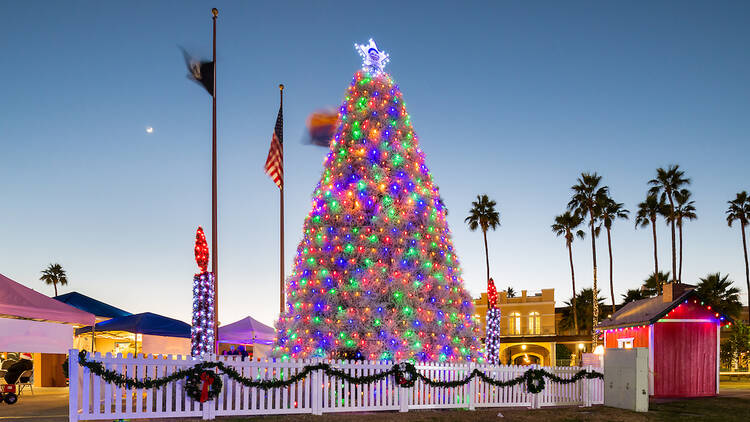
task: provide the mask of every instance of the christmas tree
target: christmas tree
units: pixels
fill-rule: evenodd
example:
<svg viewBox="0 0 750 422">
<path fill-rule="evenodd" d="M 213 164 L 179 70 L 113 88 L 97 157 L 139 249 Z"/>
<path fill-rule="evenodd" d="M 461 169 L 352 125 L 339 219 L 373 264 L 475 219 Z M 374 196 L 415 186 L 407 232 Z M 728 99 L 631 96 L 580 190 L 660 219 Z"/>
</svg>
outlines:
<svg viewBox="0 0 750 422">
<path fill-rule="evenodd" d="M 427 166 L 398 87 L 383 69 L 389 58 L 371 39 L 369 45 L 355 45 L 364 61 L 363 69 L 354 75 L 339 111 L 338 127 L 325 160 L 323 174 L 313 194 L 312 209 L 304 222 L 302 240 L 298 247 L 293 272 L 287 281 L 286 311 L 279 317 L 274 355 L 283 358 L 313 357 L 432 361 L 472 361 L 478 358 L 477 325 L 473 318 L 473 303 L 463 284 L 459 263 L 451 239 L 442 202 Z"/>
</svg>

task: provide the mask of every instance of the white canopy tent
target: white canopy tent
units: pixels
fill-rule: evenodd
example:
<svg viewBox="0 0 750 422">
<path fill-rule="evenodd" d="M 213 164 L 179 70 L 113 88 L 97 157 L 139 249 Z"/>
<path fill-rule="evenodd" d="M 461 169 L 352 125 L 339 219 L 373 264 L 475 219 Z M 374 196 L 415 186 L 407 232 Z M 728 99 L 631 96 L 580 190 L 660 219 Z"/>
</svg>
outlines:
<svg viewBox="0 0 750 422">
<path fill-rule="evenodd" d="M 55 300 L 20 284 L 1 274 L 0 275 L 0 331 L 0 351 L 7 352 L 52 353 L 67 353 L 73 345 L 73 330 L 76 326 L 91 325 L 96 321 L 94 315 Z"/>
</svg>

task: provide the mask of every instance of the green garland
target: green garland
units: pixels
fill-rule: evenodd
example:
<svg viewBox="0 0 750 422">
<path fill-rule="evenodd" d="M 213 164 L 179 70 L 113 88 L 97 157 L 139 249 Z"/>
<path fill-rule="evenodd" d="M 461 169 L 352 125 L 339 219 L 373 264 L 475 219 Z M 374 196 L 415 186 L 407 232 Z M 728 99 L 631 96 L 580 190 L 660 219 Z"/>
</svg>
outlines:
<svg viewBox="0 0 750 422">
<path fill-rule="evenodd" d="M 271 379 L 255 380 L 244 377 L 232 367 L 220 362 L 201 362 L 190 368 L 177 371 L 165 377 L 153 379 L 147 377 L 141 380 L 129 378 L 113 370 L 106 369 L 101 362 L 87 359 L 87 351 L 79 352 L 79 362 L 81 366 L 88 368 L 90 372 L 102 378 L 105 382 L 114 384 L 119 387 L 143 389 L 159 388 L 171 382 L 187 378 L 199 380 L 201 374 L 216 368 L 233 380 L 247 387 L 258 388 L 265 390 L 290 386 L 307 377 L 310 373 L 320 370 L 329 376 L 357 385 L 369 384 L 393 375 L 399 385 L 403 387 L 411 387 L 417 379 L 432 387 L 454 388 L 468 384 L 476 376 L 484 382 L 497 387 L 508 387 L 526 383 L 527 392 L 537 394 L 545 388 L 545 378 L 560 384 L 570 384 L 582 379 L 603 379 L 603 373 L 581 370 L 568 379 L 564 379 L 543 369 L 530 369 L 518 377 L 505 381 L 495 380 L 476 368 L 464 379 L 449 381 L 437 381 L 428 378 L 418 372 L 413 364 L 406 362 L 395 364 L 388 370 L 375 374 L 356 377 L 325 363 L 304 366 L 302 370 L 286 379 Z M 218 394 L 221 389 L 220 377 L 215 377 L 215 385 L 211 389 L 211 394 Z"/>
</svg>

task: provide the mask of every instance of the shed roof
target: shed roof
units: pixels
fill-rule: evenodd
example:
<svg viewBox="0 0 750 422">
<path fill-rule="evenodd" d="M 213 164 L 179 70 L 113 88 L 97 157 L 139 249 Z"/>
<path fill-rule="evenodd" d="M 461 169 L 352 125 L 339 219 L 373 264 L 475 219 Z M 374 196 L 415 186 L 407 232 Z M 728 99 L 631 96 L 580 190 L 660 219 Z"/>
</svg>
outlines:
<svg viewBox="0 0 750 422">
<path fill-rule="evenodd" d="M 84 295 L 77 292 L 71 292 L 61 295 L 55 296 L 54 299 L 79 309 L 93 314 L 99 317 L 114 318 L 131 315 L 131 313 Z"/>
<path fill-rule="evenodd" d="M 612 328 L 633 326 L 640 325 L 649 325 L 656 322 L 689 297 L 695 295 L 695 289 L 691 286 L 685 286 L 685 289 L 671 301 L 664 301 L 663 295 L 661 295 L 632 302 L 625 305 L 609 318 L 601 321 L 596 328 Z"/>
</svg>

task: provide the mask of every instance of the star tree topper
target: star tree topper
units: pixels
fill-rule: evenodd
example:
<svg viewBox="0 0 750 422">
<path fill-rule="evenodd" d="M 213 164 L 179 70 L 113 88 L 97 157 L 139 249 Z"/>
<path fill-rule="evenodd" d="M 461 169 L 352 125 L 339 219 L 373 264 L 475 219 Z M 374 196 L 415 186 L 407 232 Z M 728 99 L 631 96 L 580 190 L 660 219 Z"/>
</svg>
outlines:
<svg viewBox="0 0 750 422">
<path fill-rule="evenodd" d="M 384 72 L 384 68 L 389 61 L 389 55 L 379 49 L 373 39 L 369 39 L 369 44 L 364 45 L 356 44 L 355 42 L 355 48 L 361 57 L 362 57 L 363 63 L 362 69 L 369 72 L 375 76 Z"/>
</svg>

